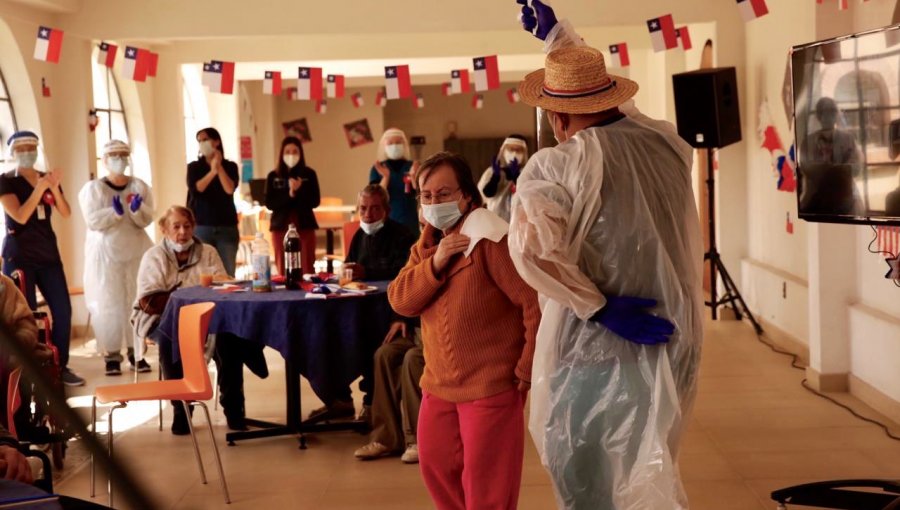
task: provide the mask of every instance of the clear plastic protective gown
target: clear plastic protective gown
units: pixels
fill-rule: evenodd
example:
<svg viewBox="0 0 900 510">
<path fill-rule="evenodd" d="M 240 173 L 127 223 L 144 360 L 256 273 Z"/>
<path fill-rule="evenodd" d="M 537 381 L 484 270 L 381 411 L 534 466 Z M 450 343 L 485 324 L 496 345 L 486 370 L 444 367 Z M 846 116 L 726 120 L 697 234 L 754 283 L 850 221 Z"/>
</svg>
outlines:
<svg viewBox="0 0 900 510">
<path fill-rule="evenodd" d="M 535 153 L 519 177 L 508 237 L 512 258 L 522 277 L 540 293 L 543 315 L 536 342 L 529 428 L 543 463 L 552 477 L 559 506 L 566 509 L 664 510 L 688 508 L 676 463 L 679 444 L 695 397 L 702 339 L 703 305 L 701 290 L 702 243 L 691 183 L 692 149 L 680 139 L 671 124 L 643 116 L 630 101 L 620 108 L 627 117 L 609 125 L 582 130 L 564 143 Z M 605 304 L 604 294 L 658 299 L 659 306 L 652 312 L 673 322 L 677 328 L 666 345 L 642 346 L 625 340 L 589 318 Z"/>
</svg>

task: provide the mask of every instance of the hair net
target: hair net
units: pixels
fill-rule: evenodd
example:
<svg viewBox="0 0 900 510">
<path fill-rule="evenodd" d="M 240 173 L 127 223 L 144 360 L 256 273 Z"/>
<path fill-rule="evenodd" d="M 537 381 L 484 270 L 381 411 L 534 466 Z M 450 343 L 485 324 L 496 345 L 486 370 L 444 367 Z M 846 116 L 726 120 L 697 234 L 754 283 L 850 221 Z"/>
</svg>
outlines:
<svg viewBox="0 0 900 510">
<path fill-rule="evenodd" d="M 411 160 L 410 146 L 407 138 L 404 132 L 397 128 L 388 128 L 383 134 L 379 141 L 377 151 L 377 161 L 384 161 L 388 159 L 385 150 L 388 139 L 398 136 L 403 138 L 404 152 L 403 159 Z"/>
</svg>

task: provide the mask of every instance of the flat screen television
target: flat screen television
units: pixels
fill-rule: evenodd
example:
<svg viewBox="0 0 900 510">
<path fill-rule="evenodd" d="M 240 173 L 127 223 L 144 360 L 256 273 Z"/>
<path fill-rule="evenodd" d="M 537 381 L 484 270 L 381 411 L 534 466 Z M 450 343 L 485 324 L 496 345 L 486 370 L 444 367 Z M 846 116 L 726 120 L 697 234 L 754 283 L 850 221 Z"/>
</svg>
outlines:
<svg viewBox="0 0 900 510">
<path fill-rule="evenodd" d="M 900 225 L 900 24 L 880 29 L 792 47 L 791 66 L 798 209 L 800 219 L 817 222 Z"/>
</svg>

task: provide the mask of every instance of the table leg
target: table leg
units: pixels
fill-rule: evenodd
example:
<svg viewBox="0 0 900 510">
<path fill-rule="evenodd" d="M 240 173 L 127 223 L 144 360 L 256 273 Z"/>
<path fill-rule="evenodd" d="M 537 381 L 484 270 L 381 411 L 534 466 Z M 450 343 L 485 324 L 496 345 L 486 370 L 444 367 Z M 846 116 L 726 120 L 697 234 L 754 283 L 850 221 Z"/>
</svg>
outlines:
<svg viewBox="0 0 900 510">
<path fill-rule="evenodd" d="M 329 228 L 330 229 L 326 229 L 326 255 L 334 255 L 334 230 Z M 329 273 L 333 273 L 333 261 L 331 257 L 327 257 L 327 267 L 326 271 Z"/>
</svg>

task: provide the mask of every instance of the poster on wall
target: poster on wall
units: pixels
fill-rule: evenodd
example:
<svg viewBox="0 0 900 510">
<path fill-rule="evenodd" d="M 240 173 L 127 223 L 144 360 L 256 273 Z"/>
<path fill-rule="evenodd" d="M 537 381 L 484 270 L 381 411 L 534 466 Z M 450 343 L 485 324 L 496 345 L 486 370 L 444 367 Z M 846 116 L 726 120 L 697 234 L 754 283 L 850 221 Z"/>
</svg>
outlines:
<svg viewBox="0 0 900 510">
<path fill-rule="evenodd" d="M 297 136 L 304 144 L 312 141 L 307 121 L 305 118 L 295 120 L 286 122 L 282 124 L 285 136 Z"/>
<path fill-rule="evenodd" d="M 373 137 L 367 119 L 363 119 L 351 122 L 344 125 L 345 132 L 350 148 L 353 148 L 373 142 Z"/>
</svg>

